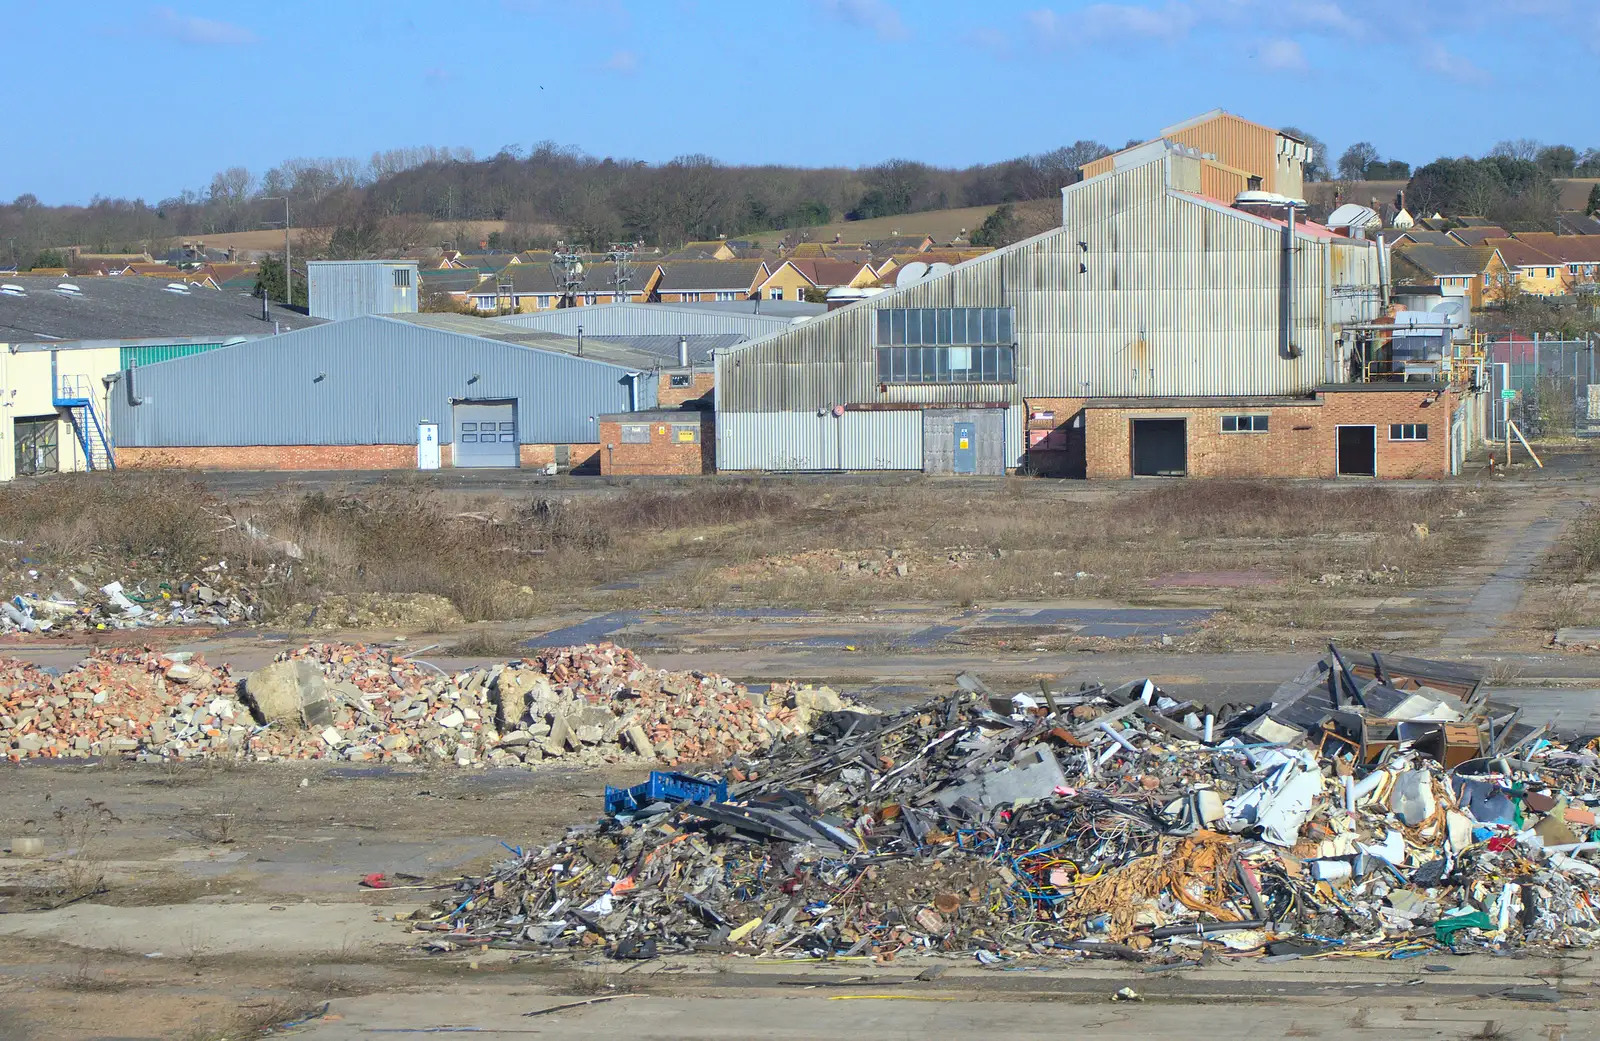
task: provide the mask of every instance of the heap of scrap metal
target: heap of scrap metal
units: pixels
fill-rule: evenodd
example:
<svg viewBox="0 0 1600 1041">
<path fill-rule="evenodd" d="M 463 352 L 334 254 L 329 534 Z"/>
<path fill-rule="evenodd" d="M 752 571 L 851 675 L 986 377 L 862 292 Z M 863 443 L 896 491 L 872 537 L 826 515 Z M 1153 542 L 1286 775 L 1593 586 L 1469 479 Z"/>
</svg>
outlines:
<svg viewBox="0 0 1600 1041">
<path fill-rule="evenodd" d="M 1600 868 L 1594 864 L 1600 761 L 1585 744 L 1563 744 L 1489 707 L 1478 674 L 1446 663 L 1331 652 L 1328 657 L 1261 707 L 1222 716 L 1168 695 L 1151 682 L 999 697 L 968 675 L 953 694 L 890 717 L 843 710 L 822 716 L 812 734 L 724 764 L 733 783 L 662 774 L 636 789 L 607 792 L 614 813 L 540 849 L 521 850 L 486 876 L 465 882 L 416 928 L 434 951 L 489 946 L 542 953 L 605 953 L 620 960 L 695 950 L 799 958 L 961 952 L 988 963 L 1041 954 L 1175 960 L 1204 948 L 1243 954 L 1405 956 L 1427 950 L 1587 945 L 1600 936 Z"/>
</svg>

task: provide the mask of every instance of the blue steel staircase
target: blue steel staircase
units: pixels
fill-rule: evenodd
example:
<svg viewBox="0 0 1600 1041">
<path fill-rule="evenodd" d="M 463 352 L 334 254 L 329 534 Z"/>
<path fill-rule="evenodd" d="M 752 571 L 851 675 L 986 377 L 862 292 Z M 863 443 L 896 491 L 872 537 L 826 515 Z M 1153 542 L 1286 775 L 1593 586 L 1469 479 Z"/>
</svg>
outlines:
<svg viewBox="0 0 1600 1041">
<path fill-rule="evenodd" d="M 114 447 L 95 406 L 89 377 L 80 374 L 58 376 L 52 371 L 54 397 L 53 404 L 58 409 L 67 409 L 75 435 L 89 470 L 115 470 Z"/>
</svg>

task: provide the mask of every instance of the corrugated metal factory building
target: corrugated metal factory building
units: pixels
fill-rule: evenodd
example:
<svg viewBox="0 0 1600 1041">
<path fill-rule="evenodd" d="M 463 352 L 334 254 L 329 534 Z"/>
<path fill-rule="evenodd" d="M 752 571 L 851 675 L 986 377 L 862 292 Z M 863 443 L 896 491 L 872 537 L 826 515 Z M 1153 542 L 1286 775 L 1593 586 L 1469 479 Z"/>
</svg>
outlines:
<svg viewBox="0 0 1600 1041">
<path fill-rule="evenodd" d="M 331 320 L 342 320 L 366 315 L 417 313 L 420 282 L 417 261 L 372 260 L 368 261 L 310 261 L 307 265 L 309 311 L 313 317 Z"/>
<path fill-rule="evenodd" d="M 498 323 L 575 337 L 581 329 L 586 337 L 626 337 L 652 335 L 706 335 L 738 333 L 754 338 L 787 328 L 794 320 L 788 316 L 742 313 L 667 304 L 631 304 L 617 303 L 502 316 L 491 319 Z"/>
<path fill-rule="evenodd" d="M 110 414 L 120 465 L 306 469 L 412 467 L 418 465 L 419 425 L 432 424 L 446 465 L 556 465 L 574 467 L 597 461 L 599 415 L 655 407 L 657 374 L 556 349 L 537 348 L 439 329 L 394 318 L 366 316 L 125 370 L 111 395 Z"/>
<path fill-rule="evenodd" d="M 1155 407 L 1168 398 L 1236 399 L 1313 394 L 1321 384 L 1343 379 L 1345 327 L 1377 319 L 1382 304 L 1379 254 L 1374 243 L 1340 238 L 1317 226 L 1300 224 L 1292 244 L 1294 276 L 1290 292 L 1288 224 L 1201 196 L 1203 162 L 1188 149 L 1160 140 L 1118 155 L 1112 171 L 1064 189 L 1062 227 L 717 356 L 718 469 L 846 469 L 821 441 L 794 435 L 797 415 L 826 426 L 831 416 L 843 436 L 893 445 L 905 411 L 999 411 L 1003 416 L 1004 468 L 1031 466 L 1027 442 L 1042 440 L 1031 416 L 1082 431 L 1084 402 L 1097 398 L 1135 399 Z M 961 457 L 963 434 L 986 443 L 988 428 L 930 421 L 921 425 L 922 458 L 915 468 L 942 473 Z"/>
</svg>

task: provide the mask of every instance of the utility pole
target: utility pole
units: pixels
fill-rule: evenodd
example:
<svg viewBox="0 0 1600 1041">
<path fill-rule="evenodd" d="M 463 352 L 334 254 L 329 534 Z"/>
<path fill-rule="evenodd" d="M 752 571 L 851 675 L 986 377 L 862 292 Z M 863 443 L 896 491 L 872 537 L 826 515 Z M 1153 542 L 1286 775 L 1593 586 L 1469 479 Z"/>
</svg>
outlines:
<svg viewBox="0 0 1600 1041">
<path fill-rule="evenodd" d="M 285 216 L 283 223 L 285 234 L 285 306 L 292 306 L 292 275 L 290 230 L 291 226 L 290 201 L 286 195 L 281 197 L 265 197 L 260 201 L 283 201 Z M 262 223 L 269 225 L 276 221 Z"/>
</svg>

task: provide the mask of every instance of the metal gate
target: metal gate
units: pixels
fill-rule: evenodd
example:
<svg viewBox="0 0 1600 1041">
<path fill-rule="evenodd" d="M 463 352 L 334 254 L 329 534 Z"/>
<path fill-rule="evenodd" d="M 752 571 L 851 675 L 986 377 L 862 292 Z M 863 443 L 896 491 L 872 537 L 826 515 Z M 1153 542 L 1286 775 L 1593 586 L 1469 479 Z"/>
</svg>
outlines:
<svg viewBox="0 0 1600 1041">
<path fill-rule="evenodd" d="M 459 468 L 516 468 L 519 464 L 520 454 L 515 401 L 458 403 L 454 407 L 454 427 L 453 466 Z"/>
<path fill-rule="evenodd" d="M 55 416 L 31 418 L 19 418 L 14 421 L 15 473 L 19 475 L 32 475 L 59 472 L 59 419 Z"/>
</svg>

